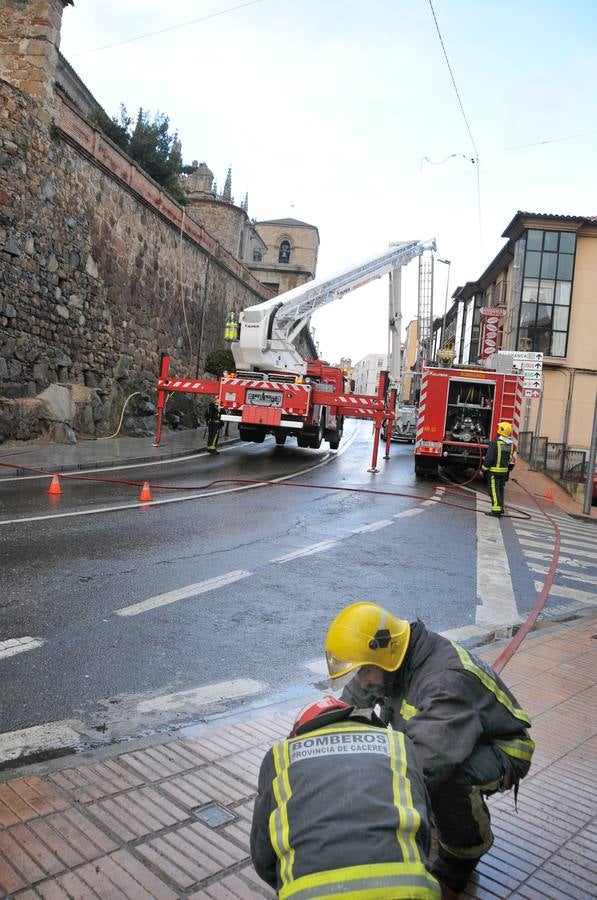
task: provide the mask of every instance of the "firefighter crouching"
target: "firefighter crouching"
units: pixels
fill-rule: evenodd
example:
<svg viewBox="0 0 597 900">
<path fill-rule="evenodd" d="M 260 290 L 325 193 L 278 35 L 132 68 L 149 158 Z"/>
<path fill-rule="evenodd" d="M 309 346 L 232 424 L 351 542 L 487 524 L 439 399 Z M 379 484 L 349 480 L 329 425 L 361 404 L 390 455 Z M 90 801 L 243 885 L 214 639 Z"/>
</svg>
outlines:
<svg viewBox="0 0 597 900">
<path fill-rule="evenodd" d="M 356 673 L 342 693 L 343 700 L 358 707 L 371 707 L 380 702 L 382 719 L 411 739 L 428 788 L 439 841 L 438 857 L 430 869 L 440 882 L 456 893 L 463 891 L 480 858 L 493 844 L 490 816 L 484 797 L 514 787 L 516 796 L 519 780 L 527 774 L 535 745 L 526 733 L 531 721 L 507 687 L 490 666 L 443 636 L 427 630 L 421 620 L 409 625 L 375 603 L 363 602 L 347 606 L 333 621 L 327 633 L 325 649 L 330 676 L 336 679 L 356 669 Z"/>
<path fill-rule="evenodd" d="M 205 412 L 204 417 L 208 432 L 207 437 L 207 450 L 211 453 L 218 454 L 217 445 L 222 425 L 220 408 L 213 399 L 209 404 Z"/>
<path fill-rule="evenodd" d="M 487 474 L 489 494 L 492 502 L 492 509 L 486 515 L 501 516 L 504 510 L 504 486 L 514 466 L 514 447 L 512 439 L 512 425 L 508 422 L 500 422 L 497 427 L 497 437 L 488 443 L 481 470 Z"/>
<path fill-rule="evenodd" d="M 357 709 L 329 695 L 305 708 L 296 721 L 290 736 L 267 752 L 261 766 L 251 832 L 251 856 L 257 873 L 284 899 L 303 900 L 316 897 L 340 896 L 352 900 L 371 898 L 408 898 L 412 900 L 439 900 L 441 887 L 428 870 L 430 832 L 429 803 L 422 772 L 410 740 L 404 734 L 387 729 L 372 710 Z"/>
</svg>

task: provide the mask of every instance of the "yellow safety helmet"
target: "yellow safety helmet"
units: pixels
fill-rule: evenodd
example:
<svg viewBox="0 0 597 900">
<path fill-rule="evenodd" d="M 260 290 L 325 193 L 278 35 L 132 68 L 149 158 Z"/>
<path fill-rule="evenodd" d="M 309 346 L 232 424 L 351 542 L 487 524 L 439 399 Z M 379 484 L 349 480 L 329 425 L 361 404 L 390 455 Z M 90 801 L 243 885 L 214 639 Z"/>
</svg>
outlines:
<svg viewBox="0 0 597 900">
<path fill-rule="evenodd" d="M 338 678 L 353 670 L 365 665 L 373 665 L 389 672 L 397 670 L 403 661 L 410 640 L 410 626 L 408 622 L 398 618 L 374 602 L 363 601 L 352 604 L 344 608 L 335 618 L 328 629 L 325 644 L 326 659 L 330 678 Z"/>
<path fill-rule="evenodd" d="M 497 427 L 497 433 L 505 437 L 511 437 L 512 433 L 512 424 L 508 422 L 500 422 Z"/>
</svg>

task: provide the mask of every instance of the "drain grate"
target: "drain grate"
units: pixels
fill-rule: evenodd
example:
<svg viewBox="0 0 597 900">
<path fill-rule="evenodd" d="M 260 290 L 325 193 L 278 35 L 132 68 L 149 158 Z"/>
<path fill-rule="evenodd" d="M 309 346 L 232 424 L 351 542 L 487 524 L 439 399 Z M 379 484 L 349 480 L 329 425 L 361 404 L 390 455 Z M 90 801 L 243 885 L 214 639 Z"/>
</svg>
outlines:
<svg viewBox="0 0 597 900">
<path fill-rule="evenodd" d="M 191 814 L 196 818 L 213 828 L 216 828 L 222 825 L 231 823 L 237 817 L 227 809 L 219 804 L 212 803 L 198 809 L 193 810 Z"/>
</svg>

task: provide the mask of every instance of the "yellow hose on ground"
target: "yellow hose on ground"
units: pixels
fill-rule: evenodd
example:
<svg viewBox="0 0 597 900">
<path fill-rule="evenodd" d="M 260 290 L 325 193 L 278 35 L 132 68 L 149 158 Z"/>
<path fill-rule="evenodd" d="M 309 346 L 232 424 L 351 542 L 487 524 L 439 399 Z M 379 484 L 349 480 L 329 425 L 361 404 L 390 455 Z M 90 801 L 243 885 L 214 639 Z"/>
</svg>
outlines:
<svg viewBox="0 0 597 900">
<path fill-rule="evenodd" d="M 128 403 L 131 398 L 141 393 L 139 390 L 130 394 L 126 399 L 122 408 L 120 419 L 117 430 L 112 435 L 96 438 L 99 440 L 110 439 L 116 437 L 119 433 L 123 423 L 124 415 L 125 410 Z"/>
</svg>

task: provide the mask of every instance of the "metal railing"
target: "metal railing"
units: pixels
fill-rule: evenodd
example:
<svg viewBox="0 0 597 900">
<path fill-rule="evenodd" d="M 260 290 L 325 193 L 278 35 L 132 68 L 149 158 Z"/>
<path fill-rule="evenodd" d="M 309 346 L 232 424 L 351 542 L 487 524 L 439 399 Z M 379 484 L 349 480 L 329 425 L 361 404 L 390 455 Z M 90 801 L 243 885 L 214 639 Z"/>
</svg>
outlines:
<svg viewBox="0 0 597 900">
<path fill-rule="evenodd" d="M 544 469 L 551 474 L 561 476 L 563 470 L 564 458 L 566 447 L 565 443 L 548 442 L 545 449 L 545 462 Z"/>
<path fill-rule="evenodd" d="M 531 451 L 529 461 L 530 468 L 536 470 L 545 470 L 546 466 L 546 458 L 548 441 L 547 437 L 541 436 L 535 436 L 532 438 Z"/>
<path fill-rule="evenodd" d="M 533 431 L 524 431 L 519 433 L 518 442 L 518 455 L 523 459 L 528 461 L 530 456 L 533 436 Z"/>
<path fill-rule="evenodd" d="M 563 455 L 561 475 L 563 480 L 572 481 L 579 483 L 586 483 L 587 477 L 587 468 L 588 470 L 587 459 L 588 451 L 581 449 L 566 449 Z"/>
</svg>

